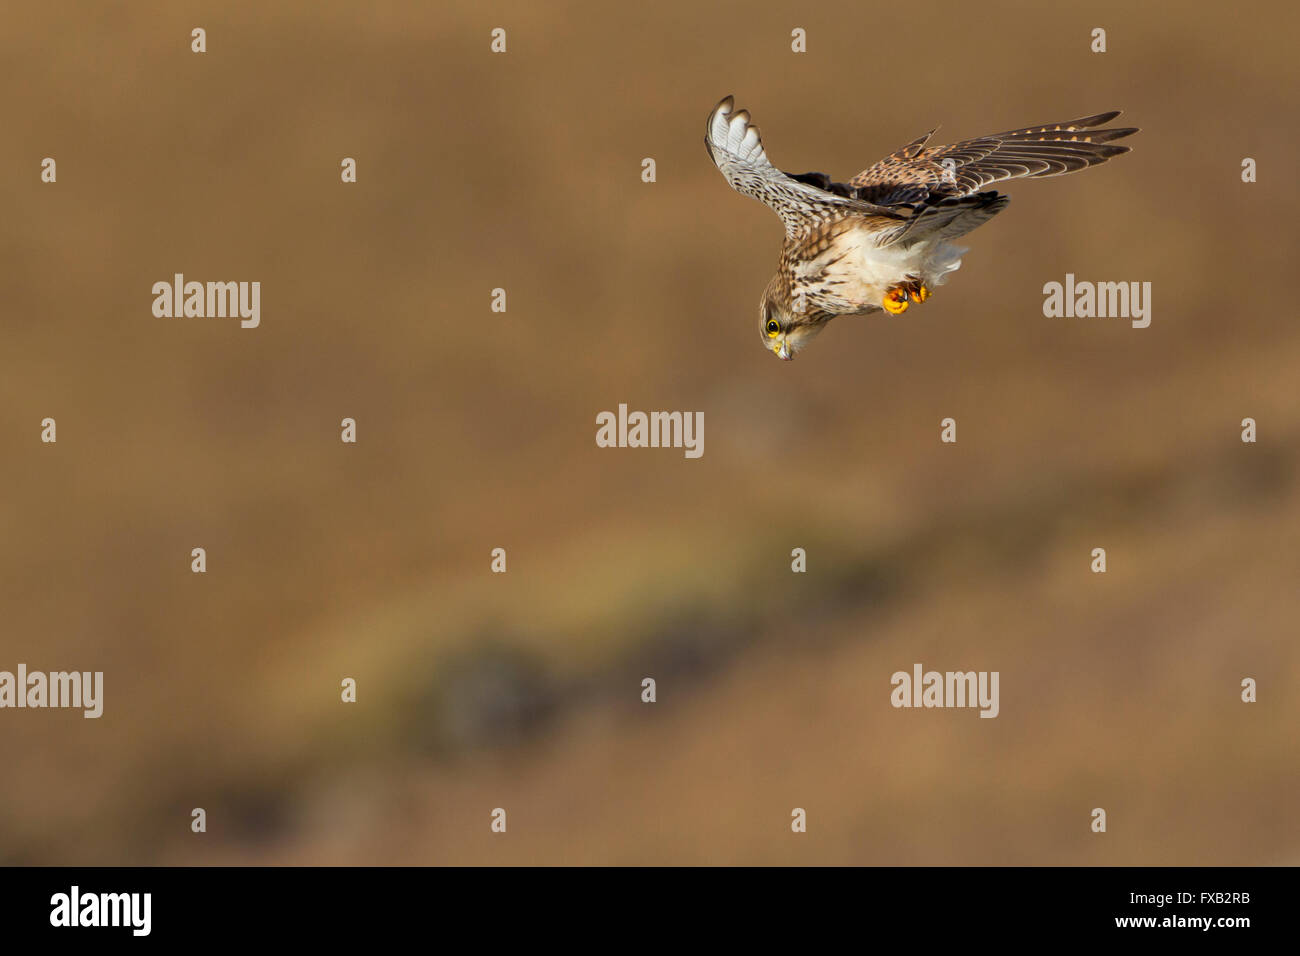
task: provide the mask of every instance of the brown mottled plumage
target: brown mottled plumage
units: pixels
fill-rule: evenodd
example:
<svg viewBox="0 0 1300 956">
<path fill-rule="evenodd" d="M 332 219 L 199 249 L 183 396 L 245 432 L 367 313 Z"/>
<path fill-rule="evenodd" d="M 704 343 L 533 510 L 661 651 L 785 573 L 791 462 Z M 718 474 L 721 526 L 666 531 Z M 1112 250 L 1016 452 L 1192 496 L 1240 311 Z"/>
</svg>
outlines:
<svg viewBox="0 0 1300 956">
<path fill-rule="evenodd" d="M 1060 123 L 1029 127 L 943 146 L 926 148 L 933 129 L 842 184 L 819 172 L 792 175 L 778 170 L 767 158 L 757 129 L 728 95 L 709 116 L 705 141 L 713 160 L 733 188 L 768 204 L 782 220 L 787 231 L 776 273 L 765 289 L 761 305 L 763 344 L 784 360 L 791 358 L 835 316 L 888 310 L 898 315 L 908 307 L 908 301 L 921 302 L 959 266 L 965 250 L 946 241 L 970 232 L 1005 208 L 1009 197 L 984 187 L 1009 179 L 1055 177 L 1099 164 L 1129 149 L 1110 142 L 1138 131 L 1133 128 L 1099 128 L 1120 114 L 1113 111 Z"/>
</svg>

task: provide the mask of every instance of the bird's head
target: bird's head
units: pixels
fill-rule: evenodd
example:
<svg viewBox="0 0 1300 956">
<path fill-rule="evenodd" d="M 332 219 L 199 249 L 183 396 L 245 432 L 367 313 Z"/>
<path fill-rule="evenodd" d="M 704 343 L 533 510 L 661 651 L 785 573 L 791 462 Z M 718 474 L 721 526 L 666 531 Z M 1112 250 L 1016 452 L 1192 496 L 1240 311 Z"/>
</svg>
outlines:
<svg viewBox="0 0 1300 956">
<path fill-rule="evenodd" d="M 780 276 L 775 276 L 765 290 L 760 305 L 760 332 L 764 347 L 783 360 L 792 360 L 825 326 L 830 317 L 812 310 L 802 311 L 794 307 L 788 294 L 784 294 L 784 286 Z"/>
</svg>

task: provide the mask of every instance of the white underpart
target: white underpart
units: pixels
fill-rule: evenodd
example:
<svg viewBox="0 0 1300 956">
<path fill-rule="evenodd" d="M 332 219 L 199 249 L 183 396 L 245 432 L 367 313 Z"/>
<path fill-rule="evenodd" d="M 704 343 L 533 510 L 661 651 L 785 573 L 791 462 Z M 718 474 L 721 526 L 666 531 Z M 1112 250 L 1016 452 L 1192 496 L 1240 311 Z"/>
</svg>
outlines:
<svg viewBox="0 0 1300 956">
<path fill-rule="evenodd" d="M 825 254 L 798 270 L 814 274 L 824 271 L 826 280 L 837 280 L 838 284 L 829 287 L 837 297 L 842 297 L 854 311 L 880 306 L 885 293 L 911 277 L 919 277 L 922 283 L 932 289 L 944 283 L 948 275 L 960 267 L 962 257 L 969 249 L 941 240 L 924 240 L 906 248 L 898 244 L 881 248 L 874 245 L 874 235 L 864 230 L 853 230 L 842 235 Z"/>
</svg>

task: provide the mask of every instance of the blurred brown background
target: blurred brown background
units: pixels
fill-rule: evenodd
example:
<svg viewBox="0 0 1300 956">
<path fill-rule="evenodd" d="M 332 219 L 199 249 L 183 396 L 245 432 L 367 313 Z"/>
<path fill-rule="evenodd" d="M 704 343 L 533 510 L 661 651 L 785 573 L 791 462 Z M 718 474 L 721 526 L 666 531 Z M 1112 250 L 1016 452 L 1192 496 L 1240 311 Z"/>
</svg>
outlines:
<svg viewBox="0 0 1300 956">
<path fill-rule="evenodd" d="M 1 14 L 4 350 L 0 353 L 2 668 L 104 670 L 105 717 L 62 711 L 0 711 L 0 860 L 13 863 L 713 863 L 1274 864 L 1298 862 L 1300 343 L 1292 281 L 1296 246 L 1294 6 L 1275 4 L 669 3 L 630 6 L 565 3 L 9 3 Z M 971 236 L 964 267 L 932 301 L 901 318 L 842 318 L 794 364 L 778 363 L 757 343 L 757 301 L 777 257 L 781 227 L 768 209 L 727 189 L 701 145 L 706 113 L 727 92 L 752 111 L 778 166 L 847 176 L 937 124 L 939 142 L 1119 107 L 1141 132 L 1130 155 L 1075 177 L 1010 185 L 1011 209 Z M 931 668 L 1001 671 L 1001 715 L 891 709 L 889 675 L 918 661 Z M 618 406 L 705 412 L 705 455 L 596 448 L 594 415 Z M 195 280 L 261 280 L 263 322 L 153 318 L 151 284 L 177 272 Z M 1045 319 L 1041 287 L 1070 271 L 1080 279 L 1152 281 L 1153 321 Z M 509 573 L 489 574 L 491 548 L 508 548 Z M 1238 701 L 1243 676 L 1259 680 L 1259 704 Z M 658 704 L 639 702 L 641 677 L 658 678 Z M 489 833 L 491 808 L 508 809 L 508 835 Z M 342 157 L 358 159 L 359 183 L 338 182 Z M 508 54 L 489 53 L 489 30 L 507 28 Z M 958 419 L 958 445 L 937 440 L 944 416 Z M 342 677 L 358 679 L 358 704 L 339 703 Z M 43 417 L 58 419 L 58 445 L 38 441 Z M 190 573 L 190 549 L 208 549 L 208 574 Z M 1259 184 L 1239 181 L 1244 156 L 1259 160 Z M 338 441 L 343 416 L 358 420 L 358 444 Z M 58 160 L 58 184 L 38 182 L 44 156 Z M 208 833 L 190 833 L 190 808 L 208 810 Z M 1244 416 L 1259 421 L 1258 445 L 1239 441 Z M 1109 574 L 1088 572 L 1096 546 L 1108 549 Z M 807 575 L 789 572 L 794 546 L 809 551 Z M 810 813 L 806 836 L 789 831 L 794 806 Z M 1089 52 L 1092 28 L 1107 29 L 1109 53 Z M 808 30 L 808 53 L 790 53 L 792 28 Z M 1096 806 L 1109 811 L 1109 833 L 1088 830 Z M 189 52 L 193 27 L 207 29 L 208 53 Z M 508 313 L 488 311 L 496 286 L 508 289 Z M 645 156 L 657 159 L 658 183 L 640 182 Z"/>
</svg>

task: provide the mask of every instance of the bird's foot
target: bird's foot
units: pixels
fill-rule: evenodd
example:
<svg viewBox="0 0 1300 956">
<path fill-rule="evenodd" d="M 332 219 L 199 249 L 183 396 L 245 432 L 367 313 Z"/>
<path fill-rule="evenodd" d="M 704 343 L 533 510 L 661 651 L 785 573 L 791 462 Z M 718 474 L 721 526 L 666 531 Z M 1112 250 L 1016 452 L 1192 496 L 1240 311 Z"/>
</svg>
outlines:
<svg viewBox="0 0 1300 956">
<path fill-rule="evenodd" d="M 882 301 L 883 308 L 892 314 L 899 315 L 906 311 L 909 306 L 910 302 L 923 303 L 929 298 L 931 293 L 927 286 L 918 279 L 910 277 L 887 291 Z"/>
<path fill-rule="evenodd" d="M 895 287 L 886 292 L 882 301 L 883 309 L 894 315 L 900 315 L 909 308 L 908 291 L 901 287 Z"/>
</svg>

